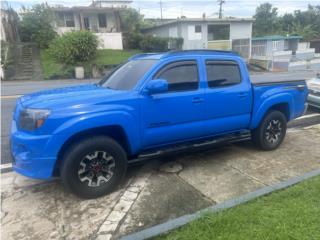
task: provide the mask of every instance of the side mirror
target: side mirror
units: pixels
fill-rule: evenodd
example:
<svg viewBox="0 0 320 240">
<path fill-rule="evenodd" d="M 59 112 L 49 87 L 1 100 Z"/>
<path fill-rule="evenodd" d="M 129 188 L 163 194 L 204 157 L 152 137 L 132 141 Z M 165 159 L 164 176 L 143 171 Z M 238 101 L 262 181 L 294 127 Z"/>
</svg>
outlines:
<svg viewBox="0 0 320 240">
<path fill-rule="evenodd" d="M 144 92 L 149 93 L 147 94 L 152 94 L 163 93 L 168 91 L 168 84 L 167 80 L 161 79 L 156 79 L 149 81 L 145 87 Z"/>
</svg>

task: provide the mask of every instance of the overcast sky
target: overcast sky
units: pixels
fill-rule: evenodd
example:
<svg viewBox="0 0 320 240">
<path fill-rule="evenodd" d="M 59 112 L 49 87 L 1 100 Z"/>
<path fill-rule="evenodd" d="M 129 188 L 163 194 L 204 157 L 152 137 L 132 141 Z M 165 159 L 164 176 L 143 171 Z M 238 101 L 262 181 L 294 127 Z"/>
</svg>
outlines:
<svg viewBox="0 0 320 240">
<path fill-rule="evenodd" d="M 256 7 L 260 4 L 265 2 L 269 2 L 278 8 L 279 14 L 290 13 L 297 9 L 303 10 L 307 9 L 308 4 L 315 5 L 320 5 L 320 0 L 242 0 L 225 0 L 226 2 L 223 6 L 223 12 L 224 16 L 243 17 L 251 17 L 254 15 Z M 204 12 L 209 17 L 217 17 L 219 7 L 217 1 L 218 0 L 201 0 L 197 1 L 193 0 L 162 0 L 163 10 L 163 18 L 175 18 L 183 15 L 187 17 L 201 17 Z M 132 6 L 138 10 L 148 18 L 160 18 L 160 11 L 159 0 L 133 0 Z M 59 4 L 67 6 L 81 5 L 84 6 L 91 4 L 91 0 L 48 0 L 49 5 L 54 5 Z M 14 9 L 19 9 L 21 5 L 30 6 L 35 3 L 45 2 L 40 0 L 9 0 L 8 2 Z"/>
</svg>

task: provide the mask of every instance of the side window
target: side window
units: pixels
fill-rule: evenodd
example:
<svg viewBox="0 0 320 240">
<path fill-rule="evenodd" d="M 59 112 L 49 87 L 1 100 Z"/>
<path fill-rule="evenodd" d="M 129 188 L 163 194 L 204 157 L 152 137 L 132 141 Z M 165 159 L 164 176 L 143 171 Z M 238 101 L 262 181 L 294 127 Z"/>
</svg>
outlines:
<svg viewBox="0 0 320 240">
<path fill-rule="evenodd" d="M 201 33 L 202 31 L 202 26 L 200 25 L 195 25 L 195 32 L 197 33 Z"/>
<path fill-rule="evenodd" d="M 199 79 L 198 74 L 198 67 L 196 61 L 185 61 L 183 62 L 178 62 L 170 64 L 166 66 L 157 73 L 153 78 L 154 79 L 164 79 L 168 81 L 168 91 L 170 92 L 181 91 L 187 91 L 199 89 L 198 88 Z"/>
<path fill-rule="evenodd" d="M 234 62 L 230 61 L 206 61 L 206 67 L 208 86 L 211 88 L 226 86 L 233 85 L 237 84 L 241 82 L 241 76 L 238 64 Z"/>
</svg>

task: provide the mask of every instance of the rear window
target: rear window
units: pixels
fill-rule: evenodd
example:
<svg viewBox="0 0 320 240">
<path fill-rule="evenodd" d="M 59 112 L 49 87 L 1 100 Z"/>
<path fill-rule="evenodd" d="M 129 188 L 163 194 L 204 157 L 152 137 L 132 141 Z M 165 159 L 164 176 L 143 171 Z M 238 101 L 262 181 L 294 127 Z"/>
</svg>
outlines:
<svg viewBox="0 0 320 240">
<path fill-rule="evenodd" d="M 238 64 L 236 62 L 228 61 L 207 61 L 206 63 L 206 67 L 207 79 L 209 87 L 212 88 L 218 87 L 227 86 L 238 84 L 241 82 L 241 76 Z"/>
</svg>

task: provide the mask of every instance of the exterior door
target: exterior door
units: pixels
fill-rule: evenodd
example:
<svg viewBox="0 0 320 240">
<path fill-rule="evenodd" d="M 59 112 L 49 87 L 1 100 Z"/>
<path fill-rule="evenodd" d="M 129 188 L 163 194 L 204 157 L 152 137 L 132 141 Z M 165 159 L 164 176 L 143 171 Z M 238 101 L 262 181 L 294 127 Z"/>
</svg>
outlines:
<svg viewBox="0 0 320 240">
<path fill-rule="evenodd" d="M 142 122 L 142 143 L 144 148 L 148 148 L 170 143 L 182 141 L 189 139 L 198 137 L 203 134 L 203 128 L 202 121 L 204 117 L 204 102 L 203 89 L 199 89 L 199 76 L 198 65 L 196 59 L 191 61 L 187 61 L 171 62 L 160 69 L 151 79 L 164 79 L 168 81 L 168 92 L 157 94 L 144 96 L 142 102 L 141 116 Z"/>
<path fill-rule="evenodd" d="M 238 63 L 234 61 L 228 61 L 206 60 L 205 63 L 207 84 L 208 86 L 205 95 L 205 100 L 206 104 L 205 109 L 206 123 L 207 133 L 211 135 L 243 129 L 247 128 L 250 122 L 251 111 L 252 107 L 252 98 L 251 85 L 249 79 L 244 79 L 241 69 Z"/>
<path fill-rule="evenodd" d="M 86 30 L 90 30 L 90 24 L 89 17 L 84 17 L 84 27 Z"/>
</svg>

